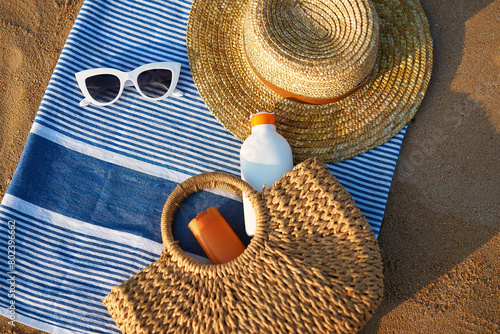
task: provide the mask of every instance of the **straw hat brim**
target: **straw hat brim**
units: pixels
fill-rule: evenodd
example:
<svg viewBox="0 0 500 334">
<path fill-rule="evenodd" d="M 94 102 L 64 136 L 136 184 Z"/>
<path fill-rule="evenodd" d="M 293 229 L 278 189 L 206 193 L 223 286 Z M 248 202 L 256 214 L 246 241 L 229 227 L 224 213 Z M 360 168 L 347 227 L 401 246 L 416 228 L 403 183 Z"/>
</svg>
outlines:
<svg viewBox="0 0 500 334">
<path fill-rule="evenodd" d="M 229 131 L 242 141 L 251 133 L 249 115 L 264 111 L 275 113 L 278 132 L 286 138 L 292 148 L 295 162 L 299 162 L 311 157 L 317 157 L 326 162 L 337 162 L 356 156 L 386 142 L 400 131 L 414 116 L 423 98 L 430 79 L 432 68 L 432 41 L 426 16 L 418 0 L 371 0 L 380 18 L 379 49 L 375 66 L 369 79 L 361 89 L 339 102 L 321 105 L 312 105 L 288 100 L 275 93 L 260 80 L 248 65 L 243 42 L 243 19 L 248 0 L 194 0 L 190 13 L 187 30 L 187 48 L 190 68 L 199 94 L 215 117 Z"/>
</svg>

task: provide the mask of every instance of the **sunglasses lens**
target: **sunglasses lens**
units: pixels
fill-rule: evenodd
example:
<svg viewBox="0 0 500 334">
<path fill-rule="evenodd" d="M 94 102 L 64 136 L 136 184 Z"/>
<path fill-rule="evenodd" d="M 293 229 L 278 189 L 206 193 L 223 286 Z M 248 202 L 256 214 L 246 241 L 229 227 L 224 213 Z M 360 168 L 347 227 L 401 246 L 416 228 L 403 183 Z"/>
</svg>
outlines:
<svg viewBox="0 0 500 334">
<path fill-rule="evenodd" d="M 119 78 L 114 75 L 108 74 L 100 74 L 102 75 L 97 75 L 87 78 L 85 82 L 86 82 L 87 89 L 90 94 L 94 100 L 100 103 L 107 103 L 112 101 L 116 98 L 119 93 L 121 84 Z"/>
<path fill-rule="evenodd" d="M 172 81 L 172 71 L 167 69 L 153 69 L 142 72 L 138 77 L 138 85 L 141 91 L 147 96 L 151 98 L 157 98 L 161 97 L 166 94 L 171 85 Z"/>
</svg>

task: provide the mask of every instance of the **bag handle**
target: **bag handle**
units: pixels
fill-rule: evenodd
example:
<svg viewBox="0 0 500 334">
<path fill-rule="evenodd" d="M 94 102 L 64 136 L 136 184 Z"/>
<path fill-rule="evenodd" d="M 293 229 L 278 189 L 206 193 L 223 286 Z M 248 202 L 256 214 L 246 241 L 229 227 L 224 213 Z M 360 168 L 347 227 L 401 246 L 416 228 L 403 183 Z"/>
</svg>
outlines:
<svg viewBox="0 0 500 334">
<path fill-rule="evenodd" d="M 248 197 L 254 209 L 257 219 L 257 229 L 259 229 L 259 225 L 266 219 L 267 215 L 263 212 L 264 204 L 261 194 L 256 191 L 245 181 L 240 178 L 230 174 L 222 172 L 206 172 L 189 178 L 177 186 L 169 196 L 164 206 L 161 218 L 161 229 L 163 245 L 171 251 L 176 253 L 180 251 L 177 240 L 175 242 L 172 232 L 172 227 L 174 215 L 180 205 L 190 194 L 203 189 L 216 188 L 228 190 L 242 198 L 242 191 Z"/>
</svg>

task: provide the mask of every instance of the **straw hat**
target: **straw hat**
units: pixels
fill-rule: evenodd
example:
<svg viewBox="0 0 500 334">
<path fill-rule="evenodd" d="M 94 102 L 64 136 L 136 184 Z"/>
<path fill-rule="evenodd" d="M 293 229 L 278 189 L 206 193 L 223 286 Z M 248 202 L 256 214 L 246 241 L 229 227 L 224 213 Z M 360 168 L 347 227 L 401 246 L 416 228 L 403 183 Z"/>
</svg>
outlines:
<svg viewBox="0 0 500 334">
<path fill-rule="evenodd" d="M 426 16 L 418 0 L 194 0 L 190 14 L 187 31 L 187 49 L 191 71 L 198 91 L 212 113 L 227 129 L 242 141 L 250 134 L 250 115 L 264 111 L 275 113 L 278 132 L 288 140 L 297 163 L 313 156 L 328 162 L 340 161 L 352 157 L 384 143 L 400 131 L 415 114 L 427 88 L 432 68 L 432 41 Z"/>
</svg>

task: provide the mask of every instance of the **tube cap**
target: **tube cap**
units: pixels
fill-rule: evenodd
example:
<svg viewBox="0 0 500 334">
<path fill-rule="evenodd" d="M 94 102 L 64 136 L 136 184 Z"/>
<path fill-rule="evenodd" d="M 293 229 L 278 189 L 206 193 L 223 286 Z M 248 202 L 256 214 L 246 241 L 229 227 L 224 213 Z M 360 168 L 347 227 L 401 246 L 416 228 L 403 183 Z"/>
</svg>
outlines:
<svg viewBox="0 0 500 334">
<path fill-rule="evenodd" d="M 226 221 L 215 207 L 211 207 L 197 215 L 188 225 L 189 228 L 192 232 L 213 264 L 220 264 L 228 262 L 234 259 L 242 253 L 246 248 Z"/>
<path fill-rule="evenodd" d="M 275 117 L 274 113 L 262 112 L 255 114 L 252 115 L 250 120 L 251 122 L 251 127 L 262 124 L 270 124 L 275 125 Z"/>
</svg>

